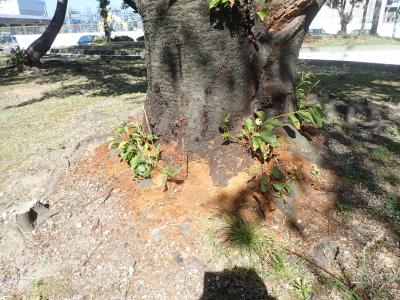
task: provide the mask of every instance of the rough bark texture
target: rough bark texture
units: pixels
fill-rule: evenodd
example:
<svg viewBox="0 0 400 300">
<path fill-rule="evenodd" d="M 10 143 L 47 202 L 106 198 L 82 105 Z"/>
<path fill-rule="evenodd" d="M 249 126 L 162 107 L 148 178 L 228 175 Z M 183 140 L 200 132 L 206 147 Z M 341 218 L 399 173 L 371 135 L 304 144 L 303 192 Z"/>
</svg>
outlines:
<svg viewBox="0 0 400 300">
<path fill-rule="evenodd" d="M 50 23 L 43 34 L 29 46 L 27 50 L 28 52 L 28 59 L 30 63 L 37 63 L 50 49 L 62 26 L 64 22 L 65 17 L 67 8 L 68 0 L 57 0 L 57 4 L 56 8 L 55 13 Z"/>
<path fill-rule="evenodd" d="M 111 38 L 111 32 L 110 27 L 108 23 L 108 5 L 110 5 L 110 1 L 108 0 L 99 0 L 99 4 L 100 16 L 102 17 L 103 23 L 104 32 L 105 40 L 108 42 L 110 42 Z"/>
<path fill-rule="evenodd" d="M 361 36 L 363 34 L 365 29 L 366 17 L 368 9 L 369 4 L 369 0 L 366 0 L 365 4 L 364 5 L 363 11 L 362 22 L 360 33 Z"/>
<path fill-rule="evenodd" d="M 148 87 L 146 109 L 149 121 L 154 131 L 166 138 L 175 139 L 185 138 L 187 146 L 192 150 L 196 151 L 209 141 L 217 137 L 225 116 L 230 115 L 233 126 L 239 127 L 241 118 L 258 110 L 265 110 L 272 114 L 293 109 L 295 94 L 295 67 L 302 42 L 309 25 L 324 1 L 306 0 L 272 0 L 269 4 L 270 14 L 265 22 L 256 21 L 252 29 L 255 39 L 254 43 L 249 42 L 248 30 L 240 25 L 246 17 L 239 11 L 230 15 L 225 11 L 210 11 L 206 1 L 190 0 L 150 0 L 134 2 L 143 18 L 145 34 L 148 75 Z"/>
<path fill-rule="evenodd" d="M 382 0 L 377 0 L 375 4 L 375 6 L 372 23 L 370 34 L 372 35 L 376 35 L 378 34 L 377 31 L 380 17 L 380 13 L 382 5 Z"/>
</svg>

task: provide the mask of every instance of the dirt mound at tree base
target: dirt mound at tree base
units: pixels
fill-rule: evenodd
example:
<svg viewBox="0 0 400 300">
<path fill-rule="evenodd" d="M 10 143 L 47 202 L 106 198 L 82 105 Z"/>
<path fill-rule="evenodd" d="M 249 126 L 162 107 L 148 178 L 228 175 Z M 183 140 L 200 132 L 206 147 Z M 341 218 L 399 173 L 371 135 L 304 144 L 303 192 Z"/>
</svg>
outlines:
<svg viewBox="0 0 400 300">
<path fill-rule="evenodd" d="M 166 183 L 159 169 L 152 179 L 138 184 L 133 181 L 128 165 L 113 154 L 109 152 L 106 145 L 102 145 L 96 151 L 95 155 L 86 162 L 86 168 L 80 169 L 83 174 L 89 173 L 101 169 L 104 176 L 115 179 L 115 189 L 121 189 L 127 191 L 125 206 L 126 210 L 135 213 L 140 213 L 144 209 L 152 211 L 157 219 L 173 219 L 182 220 L 200 216 L 207 216 L 212 212 L 221 215 L 227 214 L 238 215 L 249 220 L 265 220 L 268 225 L 272 227 L 286 222 L 291 228 L 295 224 L 295 229 L 303 234 L 307 233 L 306 227 L 318 228 L 325 232 L 327 225 L 322 215 L 332 210 L 335 202 L 334 194 L 325 192 L 325 190 L 332 190 L 336 183 L 337 179 L 332 173 L 318 169 L 318 174 L 312 176 L 312 169 L 318 167 L 303 159 L 295 156 L 288 150 L 289 145 L 276 150 L 276 160 L 272 160 L 267 164 L 262 165 L 255 159 L 252 167 L 244 170 L 228 180 L 228 184 L 224 187 L 214 186 L 209 162 L 199 159 L 188 162 L 188 171 L 187 178 L 177 183 L 173 182 Z M 258 180 L 262 167 L 266 172 L 278 161 L 282 168 L 289 166 L 298 170 L 297 179 L 289 181 L 293 191 L 286 198 L 275 198 L 263 195 L 259 191 Z M 320 221 L 316 215 L 322 216 Z"/>
</svg>

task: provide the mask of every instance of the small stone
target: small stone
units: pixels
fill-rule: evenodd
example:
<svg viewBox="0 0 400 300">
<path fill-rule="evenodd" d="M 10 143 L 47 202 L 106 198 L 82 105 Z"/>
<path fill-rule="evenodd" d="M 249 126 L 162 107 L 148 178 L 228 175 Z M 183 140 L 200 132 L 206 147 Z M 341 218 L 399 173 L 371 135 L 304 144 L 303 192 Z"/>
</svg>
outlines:
<svg viewBox="0 0 400 300">
<path fill-rule="evenodd" d="M 162 230 L 159 228 L 155 228 L 151 230 L 150 235 L 150 236 L 152 239 L 160 237 L 162 233 Z"/>
<path fill-rule="evenodd" d="M 135 271 L 133 266 L 129 266 L 128 271 L 129 277 L 133 277 L 132 276 L 134 272 Z"/>
<path fill-rule="evenodd" d="M 182 264 L 183 262 L 183 258 L 181 253 L 179 252 L 178 251 L 175 255 L 175 260 L 178 264 Z"/>
<path fill-rule="evenodd" d="M 204 268 L 205 264 L 200 260 L 196 257 L 193 257 L 192 260 L 192 264 L 197 268 Z"/>
<path fill-rule="evenodd" d="M 140 212 L 146 219 L 151 220 L 153 219 L 155 215 L 154 214 L 150 209 L 146 208 L 142 208 L 141 210 L 140 208 Z"/>
<path fill-rule="evenodd" d="M 143 180 L 136 184 L 135 187 L 136 189 L 140 190 L 148 188 L 152 186 L 154 186 L 154 182 L 150 179 L 146 179 L 144 180 Z"/>
<path fill-rule="evenodd" d="M 79 222 L 74 225 L 78 228 L 82 228 L 82 224 Z"/>
<path fill-rule="evenodd" d="M 184 234 L 189 234 L 190 232 L 190 228 L 188 223 L 184 223 L 183 226 L 183 230 Z"/>
</svg>

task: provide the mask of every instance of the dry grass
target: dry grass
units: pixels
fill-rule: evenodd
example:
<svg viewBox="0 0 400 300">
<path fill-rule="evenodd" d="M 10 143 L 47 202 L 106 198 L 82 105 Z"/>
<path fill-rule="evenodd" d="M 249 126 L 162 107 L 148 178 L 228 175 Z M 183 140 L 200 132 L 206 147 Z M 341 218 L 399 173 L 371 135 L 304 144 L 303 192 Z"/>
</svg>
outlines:
<svg viewBox="0 0 400 300">
<path fill-rule="evenodd" d="M 142 104 L 144 99 L 145 79 L 139 71 L 143 66 L 142 62 L 131 63 L 124 61 L 107 62 L 91 60 L 69 60 L 61 62 L 57 67 L 57 62 L 50 60 L 45 60 L 42 68 L 27 70 L 21 73 L 11 73 L 0 80 L 0 186 L 27 174 L 35 174 L 39 172 L 50 172 L 60 164 L 64 162 L 62 156 L 71 145 L 87 136 L 98 133 L 109 132 L 123 118 L 134 113 Z M 119 80 L 123 75 L 125 84 Z M 93 115 L 99 114 L 98 121 Z"/>
</svg>

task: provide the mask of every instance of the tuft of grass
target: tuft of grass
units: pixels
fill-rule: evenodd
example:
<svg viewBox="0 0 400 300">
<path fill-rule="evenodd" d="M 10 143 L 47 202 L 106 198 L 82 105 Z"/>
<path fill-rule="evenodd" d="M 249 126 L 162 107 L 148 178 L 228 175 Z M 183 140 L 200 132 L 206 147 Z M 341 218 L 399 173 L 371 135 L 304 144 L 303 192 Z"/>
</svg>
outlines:
<svg viewBox="0 0 400 300">
<path fill-rule="evenodd" d="M 31 287 L 29 292 L 23 295 L 22 295 L 21 299 L 33 300 L 42 299 L 51 299 L 70 298 L 72 290 L 71 283 L 57 279 L 53 277 L 44 277 L 31 282 Z"/>
<path fill-rule="evenodd" d="M 400 199 L 398 196 L 390 195 L 385 200 L 385 208 L 388 214 L 389 214 L 394 217 L 400 217 Z"/>
<path fill-rule="evenodd" d="M 384 177 L 385 180 L 388 181 L 390 185 L 395 186 L 400 186 L 400 177 L 392 174 L 389 175 Z"/>
<path fill-rule="evenodd" d="M 311 284 L 303 278 L 300 278 L 296 280 L 295 279 L 293 287 L 295 292 L 304 299 L 311 299 L 311 297 L 313 290 Z"/>
<path fill-rule="evenodd" d="M 348 181 L 360 182 L 368 186 L 372 184 L 373 182 L 374 177 L 372 172 L 368 170 L 364 169 L 347 167 L 342 169 L 339 173 L 339 175 L 343 181 L 347 182 Z"/>
<path fill-rule="evenodd" d="M 387 161 L 391 158 L 392 154 L 386 147 L 380 146 L 382 147 L 375 148 L 370 152 L 370 156 L 373 160 L 378 161 Z"/>
<path fill-rule="evenodd" d="M 354 213 L 354 209 L 350 204 L 346 203 L 337 203 L 336 205 L 337 213 L 342 216 L 346 217 L 350 216 Z"/>
<path fill-rule="evenodd" d="M 398 138 L 400 137 L 400 133 L 398 132 L 397 128 L 389 126 L 386 129 L 386 131 L 391 137 Z"/>
<path fill-rule="evenodd" d="M 240 218 L 233 218 L 227 222 L 226 231 L 227 239 L 231 244 L 245 250 L 252 251 L 259 251 L 262 246 L 263 242 L 263 235 L 260 230 L 260 227 L 253 224 L 251 224 Z"/>
</svg>

